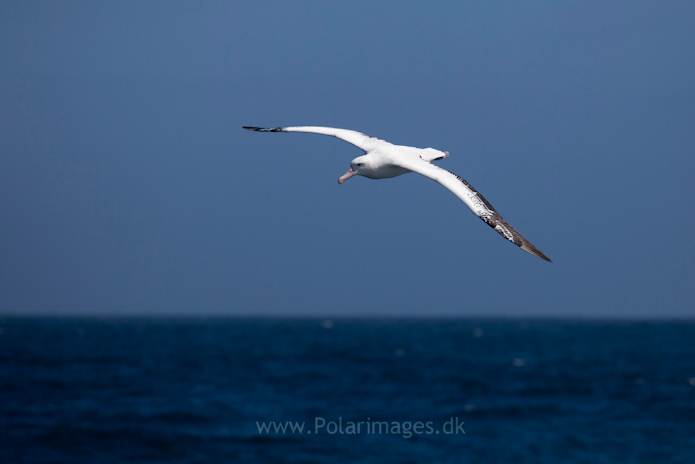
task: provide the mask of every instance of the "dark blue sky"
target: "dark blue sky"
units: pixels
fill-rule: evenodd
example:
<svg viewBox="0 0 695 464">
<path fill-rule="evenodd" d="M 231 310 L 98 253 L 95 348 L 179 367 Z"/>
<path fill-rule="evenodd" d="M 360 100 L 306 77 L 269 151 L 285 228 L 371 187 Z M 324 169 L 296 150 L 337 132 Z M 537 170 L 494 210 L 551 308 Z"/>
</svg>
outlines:
<svg viewBox="0 0 695 464">
<path fill-rule="evenodd" d="M 170 314 L 619 316 L 624 317 L 695 316 L 695 193 L 695 2 L 247 2 L 2 2 L 0 15 L 0 314 Z M 337 179 L 361 151 L 337 139 L 307 134 L 266 134 L 243 131 L 240 126 L 321 125 L 353 129 L 400 144 L 449 150 L 452 156 L 438 164 L 470 181 L 496 208 L 504 218 L 554 261 L 550 265 L 503 240 L 440 185 L 414 174 L 378 181 L 357 177 L 338 187 Z"/>
</svg>

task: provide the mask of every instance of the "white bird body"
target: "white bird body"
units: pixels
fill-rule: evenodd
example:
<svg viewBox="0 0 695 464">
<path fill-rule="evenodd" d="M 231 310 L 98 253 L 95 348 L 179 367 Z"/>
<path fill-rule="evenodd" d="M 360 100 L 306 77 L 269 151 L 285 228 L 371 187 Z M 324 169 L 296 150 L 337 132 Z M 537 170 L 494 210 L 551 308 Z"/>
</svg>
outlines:
<svg viewBox="0 0 695 464">
<path fill-rule="evenodd" d="M 433 164 L 432 162 L 448 157 L 449 153 L 430 148 L 423 149 L 392 144 L 383 140 L 350 130 L 315 126 L 264 128 L 243 126 L 246 130 L 265 132 L 305 132 L 333 136 L 353 144 L 364 151 L 365 155 L 355 158 L 352 162 L 348 172 L 339 179 L 340 184 L 354 175 L 359 175 L 373 179 L 391 178 L 410 172 L 415 172 L 436 181 L 449 190 L 466 204 L 476 216 L 480 218 L 505 238 L 530 253 L 547 261 L 552 261 L 502 219 L 490 203 L 462 178 Z"/>
</svg>

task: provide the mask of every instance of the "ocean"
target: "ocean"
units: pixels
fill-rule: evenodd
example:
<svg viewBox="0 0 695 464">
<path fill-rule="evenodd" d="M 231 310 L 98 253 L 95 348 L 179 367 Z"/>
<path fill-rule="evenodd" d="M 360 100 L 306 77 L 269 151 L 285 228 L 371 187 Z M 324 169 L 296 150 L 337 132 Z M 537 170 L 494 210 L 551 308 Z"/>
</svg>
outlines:
<svg viewBox="0 0 695 464">
<path fill-rule="evenodd" d="M 489 319 L 74 318 L 4 318 L 0 318 L 0 463 L 338 463 L 347 462 L 380 463 L 695 463 L 695 321 L 616 321 Z"/>
</svg>

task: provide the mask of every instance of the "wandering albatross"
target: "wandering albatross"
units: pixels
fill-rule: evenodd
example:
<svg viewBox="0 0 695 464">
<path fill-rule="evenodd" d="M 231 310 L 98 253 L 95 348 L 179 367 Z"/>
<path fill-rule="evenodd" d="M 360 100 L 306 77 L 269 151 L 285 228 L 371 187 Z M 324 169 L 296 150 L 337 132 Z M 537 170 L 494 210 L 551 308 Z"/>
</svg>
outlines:
<svg viewBox="0 0 695 464">
<path fill-rule="evenodd" d="M 552 263 L 552 261 L 507 223 L 484 197 L 462 178 L 433 164 L 433 162 L 448 157 L 449 153 L 430 148 L 422 149 L 406 146 L 394 145 L 386 141 L 351 130 L 326 127 L 310 126 L 264 128 L 244 126 L 245 130 L 264 132 L 299 132 L 321 134 L 335 137 L 352 144 L 364 151 L 365 155 L 355 158 L 346 173 L 338 179 L 339 185 L 356 174 L 373 179 L 390 178 L 411 172 L 415 172 L 436 181 L 452 192 L 470 208 L 472 212 L 506 239 L 533 255 Z"/>
</svg>

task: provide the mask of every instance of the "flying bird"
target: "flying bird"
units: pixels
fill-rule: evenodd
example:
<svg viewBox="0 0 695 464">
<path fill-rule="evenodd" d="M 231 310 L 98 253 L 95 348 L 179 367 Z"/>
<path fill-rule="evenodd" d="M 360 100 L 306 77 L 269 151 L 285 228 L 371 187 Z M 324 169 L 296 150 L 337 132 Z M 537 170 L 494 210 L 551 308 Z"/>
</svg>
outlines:
<svg viewBox="0 0 695 464">
<path fill-rule="evenodd" d="M 455 174 L 433 164 L 433 162 L 449 157 L 449 153 L 430 148 L 423 149 L 405 146 L 395 145 L 383 140 L 350 130 L 326 127 L 308 126 L 266 128 L 243 126 L 246 130 L 262 132 L 299 132 L 321 134 L 335 137 L 350 143 L 363 150 L 365 154 L 353 159 L 348 171 L 337 181 L 341 184 L 356 174 L 373 179 L 389 178 L 412 172 L 418 173 L 439 183 L 449 190 L 467 205 L 472 212 L 506 239 L 533 255 L 552 263 L 552 261 L 507 223 L 486 199 L 475 190 L 467 181 Z"/>
</svg>

